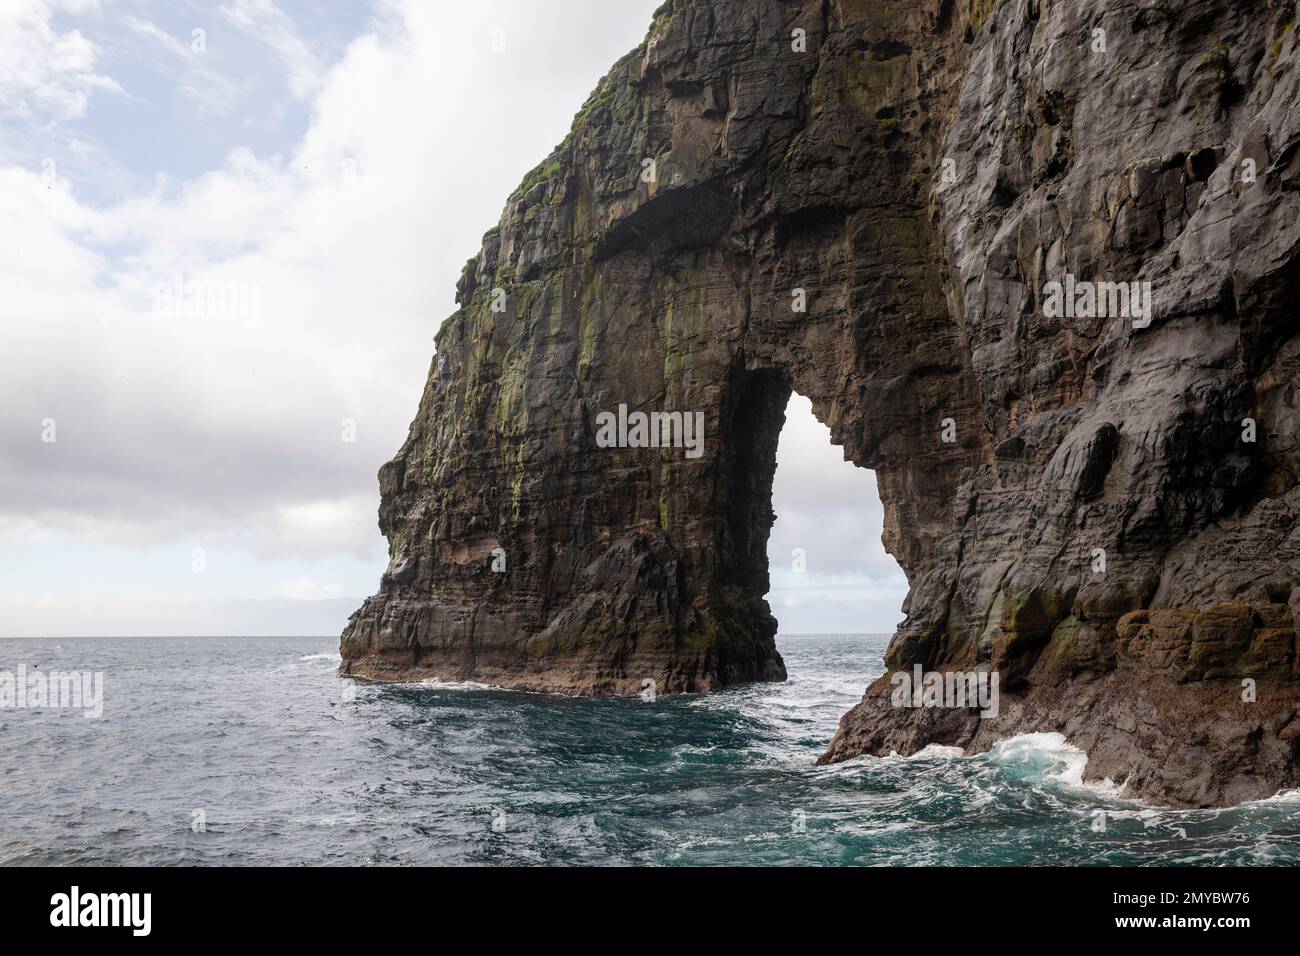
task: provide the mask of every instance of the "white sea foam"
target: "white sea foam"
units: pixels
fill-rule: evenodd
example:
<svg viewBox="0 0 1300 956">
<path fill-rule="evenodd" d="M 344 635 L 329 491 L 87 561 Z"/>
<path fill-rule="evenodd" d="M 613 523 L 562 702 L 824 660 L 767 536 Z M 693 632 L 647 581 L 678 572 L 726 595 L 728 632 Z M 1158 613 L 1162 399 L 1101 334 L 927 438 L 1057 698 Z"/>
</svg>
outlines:
<svg viewBox="0 0 1300 956">
<path fill-rule="evenodd" d="M 1087 781 L 1083 779 L 1088 760 L 1086 752 L 1072 744 L 1060 732 L 1040 732 L 1019 735 L 1000 742 L 989 751 L 990 758 L 998 762 L 1045 760 L 1050 766 L 1042 779 L 1076 788 L 1083 789 L 1105 798 L 1120 799 L 1124 797 L 1125 785 L 1108 778 Z"/>
<path fill-rule="evenodd" d="M 1272 796 L 1255 801 L 1250 801 L 1241 805 L 1245 806 L 1275 804 L 1300 804 L 1300 789 L 1292 789 L 1280 791 Z"/>
<path fill-rule="evenodd" d="M 303 662 L 316 661 L 328 661 L 336 663 L 341 663 L 341 655 L 337 652 L 326 652 L 328 653 L 311 654 L 302 656 L 298 659 Z"/>
<path fill-rule="evenodd" d="M 428 678 L 414 683 L 417 686 L 441 690 L 486 691 L 500 691 L 502 688 L 471 681 L 454 681 L 435 678 Z"/>
<path fill-rule="evenodd" d="M 1084 751 L 1068 743 L 1063 734 L 1056 732 L 1040 732 L 1019 735 L 997 743 L 989 751 L 989 758 L 1000 763 L 1045 760 L 1056 768 L 1043 775 L 1045 779 L 1079 787 L 1083 786 L 1083 775 L 1087 762 L 1087 756 Z"/>
<path fill-rule="evenodd" d="M 906 759 L 954 759 L 964 756 L 963 748 L 932 743 L 927 745 Z"/>
<path fill-rule="evenodd" d="M 1087 763 L 1086 753 L 1068 742 L 1062 733 L 1048 732 L 1019 735 L 998 743 L 988 752 L 991 758 L 1000 762 L 1039 758 L 1045 758 L 1059 768 L 1045 773 L 1044 779 L 1089 791 L 1104 798 L 1123 801 L 1145 809 L 1146 813 L 1162 818 L 1168 815 L 1222 813 L 1224 808 L 1173 808 L 1154 805 L 1127 792 L 1126 781 L 1117 782 L 1109 778 L 1084 781 L 1083 776 Z M 1254 801 L 1243 802 L 1239 807 L 1275 805 L 1294 805 L 1300 803 L 1300 789 L 1278 791 L 1274 796 Z"/>
</svg>

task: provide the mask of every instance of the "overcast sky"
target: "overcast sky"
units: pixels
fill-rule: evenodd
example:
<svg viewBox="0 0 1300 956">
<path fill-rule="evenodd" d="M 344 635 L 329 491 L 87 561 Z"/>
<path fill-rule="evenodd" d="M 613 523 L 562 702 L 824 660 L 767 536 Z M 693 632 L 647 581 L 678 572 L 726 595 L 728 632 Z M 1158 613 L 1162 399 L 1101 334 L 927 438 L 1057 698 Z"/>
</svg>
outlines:
<svg viewBox="0 0 1300 956">
<path fill-rule="evenodd" d="M 377 468 L 399 448 L 420 398 L 438 325 L 454 308 L 454 281 L 520 180 L 566 134 L 575 112 L 611 63 L 642 40 L 657 0 L 316 3 L 263 0 L 2 0 L 0 6 L 0 283 L 4 331 L 0 367 L 0 636 L 337 634 L 362 598 L 375 591 L 387 551 L 376 526 Z M 906 588 L 901 572 L 880 546 L 880 508 L 871 474 L 848 465 L 798 397 L 778 452 L 770 600 L 785 633 L 891 631 Z M 236 294 L 197 316 L 159 290 L 188 286 Z M 793 571 L 795 548 L 805 551 L 806 572 Z"/>
</svg>

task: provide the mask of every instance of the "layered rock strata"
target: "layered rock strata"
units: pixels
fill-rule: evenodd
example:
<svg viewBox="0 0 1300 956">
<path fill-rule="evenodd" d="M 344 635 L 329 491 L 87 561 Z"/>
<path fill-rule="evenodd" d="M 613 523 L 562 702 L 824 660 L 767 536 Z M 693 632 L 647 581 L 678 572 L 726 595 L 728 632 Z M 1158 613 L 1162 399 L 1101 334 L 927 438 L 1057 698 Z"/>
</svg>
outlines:
<svg viewBox="0 0 1300 956">
<path fill-rule="evenodd" d="M 824 760 L 953 743 L 974 752 L 1016 732 L 1058 730 L 1089 752 L 1087 775 L 1125 781 L 1131 792 L 1181 806 L 1229 803 L 1300 785 L 1296 615 L 1300 610 L 1300 317 L 1300 94 L 1294 0 L 838 0 L 671 0 L 658 10 L 646 40 L 599 83 L 564 142 L 526 178 L 464 272 L 408 441 L 382 470 L 380 522 L 392 554 L 379 591 L 353 617 L 342 639 L 343 670 L 362 677 L 457 677 L 526 689 L 593 694 L 692 691 L 785 676 L 765 595 L 775 449 L 790 390 L 806 395 L 850 461 L 875 470 L 885 513 L 884 543 L 909 576 L 906 616 L 888 651 L 890 669 L 993 670 L 1000 676 L 1000 713 L 893 706 L 887 674 L 843 720 Z M 608 448 L 601 424 L 639 412 L 701 416 L 702 442 Z"/>
</svg>

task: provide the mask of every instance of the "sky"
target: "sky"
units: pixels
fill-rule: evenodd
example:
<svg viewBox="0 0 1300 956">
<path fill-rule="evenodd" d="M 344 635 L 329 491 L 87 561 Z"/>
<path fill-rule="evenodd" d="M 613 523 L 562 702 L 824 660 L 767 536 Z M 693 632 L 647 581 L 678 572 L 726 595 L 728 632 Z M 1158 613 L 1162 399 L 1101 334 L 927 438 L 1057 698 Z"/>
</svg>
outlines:
<svg viewBox="0 0 1300 956">
<path fill-rule="evenodd" d="M 642 40 L 658 0 L 484 0 L 470 4 L 417 0 L 319 4 L 286 0 L 4 0 L 0 5 L 0 275 L 0 395 L 0 636 L 337 634 L 362 599 L 376 590 L 387 552 L 376 523 L 378 467 L 400 447 L 418 404 L 440 322 L 454 310 L 454 282 L 518 182 L 559 140 L 607 67 Z M 849 465 L 797 395 L 778 451 L 770 601 L 784 633 L 889 632 L 899 619 L 906 581 L 880 545 L 881 510 L 871 473 Z"/>
</svg>

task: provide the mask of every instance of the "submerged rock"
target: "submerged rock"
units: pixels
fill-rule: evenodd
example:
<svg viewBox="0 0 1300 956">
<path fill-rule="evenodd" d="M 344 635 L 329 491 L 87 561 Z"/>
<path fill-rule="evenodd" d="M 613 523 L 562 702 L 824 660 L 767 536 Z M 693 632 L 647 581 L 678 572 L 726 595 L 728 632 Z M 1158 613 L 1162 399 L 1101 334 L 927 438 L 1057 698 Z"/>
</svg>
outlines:
<svg viewBox="0 0 1300 956">
<path fill-rule="evenodd" d="M 1124 781 L 1133 793 L 1180 805 L 1221 805 L 1300 785 L 1295 611 L 1300 605 L 1300 73 L 1294 0 L 1217 0 L 1187 6 L 1123 0 L 1079 4 L 1041 0 L 671 0 L 659 9 L 646 40 L 599 83 L 564 142 L 526 178 L 464 272 L 409 439 L 379 475 L 391 566 L 342 636 L 343 671 L 376 679 L 432 676 L 587 695 L 691 691 L 785 676 L 765 595 L 775 449 L 791 388 L 807 396 L 851 461 L 874 470 L 885 511 L 884 543 L 909 576 L 907 615 L 887 653 L 889 668 L 997 669 L 1003 700 L 998 713 L 892 707 L 887 674 L 844 719 L 824 761 L 944 743 L 976 752 L 1018 732 L 1059 731 L 1090 754 L 1086 777 Z M 651 437 L 623 426 L 634 412 L 659 413 Z M 679 440 L 699 413 L 699 444 Z"/>
</svg>

